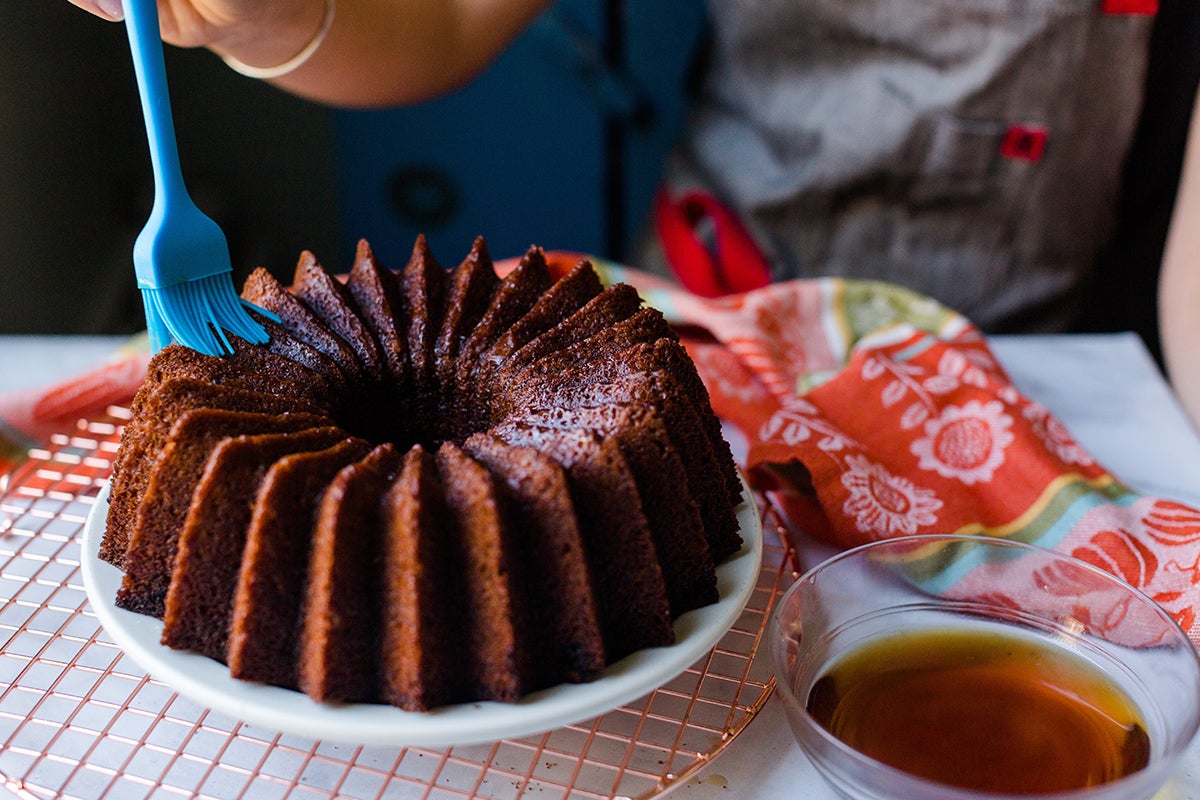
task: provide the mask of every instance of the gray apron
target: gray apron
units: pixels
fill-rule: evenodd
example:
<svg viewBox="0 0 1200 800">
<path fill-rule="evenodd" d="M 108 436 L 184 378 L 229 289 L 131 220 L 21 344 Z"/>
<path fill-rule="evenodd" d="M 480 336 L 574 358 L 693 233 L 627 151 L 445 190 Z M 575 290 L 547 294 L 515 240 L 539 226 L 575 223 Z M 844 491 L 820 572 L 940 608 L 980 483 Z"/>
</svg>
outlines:
<svg viewBox="0 0 1200 800">
<path fill-rule="evenodd" d="M 675 191 L 704 186 L 738 213 L 767 257 L 773 277 L 834 276 L 881 279 L 908 286 L 957 309 L 987 330 L 1060 330 L 1070 324 L 1097 253 L 1111 234 L 1121 171 L 1140 110 L 1154 0 L 711 0 L 714 42 L 711 64 L 681 146 L 669 164 L 668 187 Z"/>
</svg>

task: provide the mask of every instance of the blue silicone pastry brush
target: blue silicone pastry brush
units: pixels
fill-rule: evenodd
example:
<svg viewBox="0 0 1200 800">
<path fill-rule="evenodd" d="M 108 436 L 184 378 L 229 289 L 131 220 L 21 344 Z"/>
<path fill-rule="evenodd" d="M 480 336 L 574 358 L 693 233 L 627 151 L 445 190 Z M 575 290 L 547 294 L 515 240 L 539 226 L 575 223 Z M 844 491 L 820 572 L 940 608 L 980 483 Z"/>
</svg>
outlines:
<svg viewBox="0 0 1200 800">
<path fill-rule="evenodd" d="M 225 331 L 258 345 L 270 339 L 263 326 L 248 313 L 247 306 L 271 319 L 275 316 L 240 299 L 232 282 L 232 267 L 227 240 L 220 227 L 194 204 L 183 182 L 168 92 L 156 0 L 123 0 L 127 29 L 149 142 L 155 185 L 155 198 L 148 221 L 136 240 L 133 255 L 138 284 L 142 292 L 151 347 L 156 352 L 173 341 L 209 355 L 234 352 Z"/>
</svg>

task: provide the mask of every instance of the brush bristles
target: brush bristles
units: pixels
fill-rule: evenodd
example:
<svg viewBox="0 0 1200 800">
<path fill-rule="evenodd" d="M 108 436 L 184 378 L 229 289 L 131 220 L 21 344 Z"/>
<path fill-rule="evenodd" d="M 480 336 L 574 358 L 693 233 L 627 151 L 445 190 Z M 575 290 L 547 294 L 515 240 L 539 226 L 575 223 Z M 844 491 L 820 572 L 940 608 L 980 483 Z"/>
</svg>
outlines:
<svg viewBox="0 0 1200 800">
<path fill-rule="evenodd" d="M 249 314 L 248 307 L 268 317 L 275 316 L 241 299 L 234 289 L 229 272 L 225 272 L 160 288 L 142 288 L 152 349 L 156 352 L 173 341 L 205 354 L 215 356 L 233 353 L 233 348 L 225 331 L 253 344 L 264 344 L 270 339 L 264 327 Z"/>
</svg>

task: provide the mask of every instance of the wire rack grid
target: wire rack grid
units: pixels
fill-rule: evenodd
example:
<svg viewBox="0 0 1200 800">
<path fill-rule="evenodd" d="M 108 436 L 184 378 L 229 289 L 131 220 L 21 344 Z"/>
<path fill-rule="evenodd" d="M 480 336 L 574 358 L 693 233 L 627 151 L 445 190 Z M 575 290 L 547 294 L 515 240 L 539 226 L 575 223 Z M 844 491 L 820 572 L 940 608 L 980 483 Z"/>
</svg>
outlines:
<svg viewBox="0 0 1200 800">
<path fill-rule="evenodd" d="M 127 410 L 112 407 L 104 418 L 80 421 L 75 430 L 54 436 L 48 446 L 30 451 L 28 460 L 0 482 L 0 786 L 20 798 L 249 798 L 313 798 L 467 800 L 650 798 L 681 784 L 721 751 L 752 719 L 774 690 L 768 667 L 756 656 L 771 604 L 793 578 L 794 555 L 781 544 L 779 518 L 764 501 L 764 561 L 755 590 L 736 624 L 706 656 L 673 680 L 640 699 L 585 722 L 525 738 L 444 749 L 366 747 L 311 740 L 258 728 L 195 704 L 150 677 L 106 636 L 87 601 L 80 566 L 80 533 L 97 494 L 107 480 Z"/>
</svg>

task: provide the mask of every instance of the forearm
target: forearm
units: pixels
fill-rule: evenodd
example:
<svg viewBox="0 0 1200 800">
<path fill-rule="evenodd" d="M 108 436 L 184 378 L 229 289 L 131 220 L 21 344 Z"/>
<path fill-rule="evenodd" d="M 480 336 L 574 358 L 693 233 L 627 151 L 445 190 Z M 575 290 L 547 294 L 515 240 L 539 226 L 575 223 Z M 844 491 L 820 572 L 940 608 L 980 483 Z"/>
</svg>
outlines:
<svg viewBox="0 0 1200 800">
<path fill-rule="evenodd" d="M 338 0 L 337 12 L 326 40 L 310 60 L 294 72 L 273 82 L 292 93 L 327 103 L 356 106 L 394 105 L 424 100 L 460 86 L 485 68 L 551 0 L 534 0 Z"/>
<path fill-rule="evenodd" d="M 1164 254 L 1159 286 L 1159 304 L 1160 326 L 1165 363 L 1171 383 L 1186 411 L 1196 426 L 1200 430 L 1200 102 L 1194 112 L 1180 185 Z"/>
<path fill-rule="evenodd" d="M 295 71 L 273 80 L 278 86 L 296 94 L 334 105 L 367 106 L 396 105 L 424 100 L 460 86 L 486 67 L 552 0 L 338 0 L 332 24 L 316 52 Z M 327 0 L 158 0 L 163 40 L 182 47 L 204 47 L 251 67 L 275 67 L 301 52 L 322 26 Z M 121 18 L 120 0 L 70 0 L 75 4 L 108 19 Z"/>
</svg>

